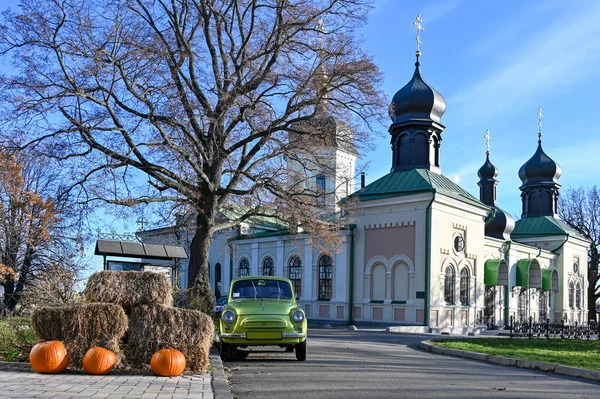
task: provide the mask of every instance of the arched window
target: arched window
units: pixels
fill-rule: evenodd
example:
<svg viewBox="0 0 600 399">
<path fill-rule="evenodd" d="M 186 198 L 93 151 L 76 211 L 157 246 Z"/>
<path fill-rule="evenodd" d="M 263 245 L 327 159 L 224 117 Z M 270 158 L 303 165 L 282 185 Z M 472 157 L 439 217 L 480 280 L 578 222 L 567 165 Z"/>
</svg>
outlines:
<svg viewBox="0 0 600 399">
<path fill-rule="evenodd" d="M 569 307 L 572 308 L 574 307 L 574 286 L 573 282 L 570 282 L 569 285 Z"/>
<path fill-rule="evenodd" d="M 296 297 L 301 297 L 301 287 L 302 267 L 301 260 L 296 254 L 290 258 L 288 263 L 289 279 L 291 280 L 292 284 Z"/>
<path fill-rule="evenodd" d="M 331 299 L 332 295 L 332 260 L 330 256 L 326 255 L 322 255 L 319 259 L 319 270 L 318 293 L 318 299 L 323 299 L 327 300 Z"/>
<path fill-rule="evenodd" d="M 267 257 L 263 260 L 263 264 L 262 275 L 265 276 L 274 276 L 274 263 L 272 258 L 271 257 Z"/>
<path fill-rule="evenodd" d="M 469 295 L 470 291 L 469 276 L 469 272 L 467 268 L 466 267 L 461 270 L 460 277 L 460 301 L 462 305 L 468 305 L 470 301 Z"/>
<path fill-rule="evenodd" d="M 239 266 L 239 277 L 243 277 L 248 276 L 250 275 L 250 271 L 249 264 L 248 260 L 246 258 L 242 258 L 240 261 Z"/>
<path fill-rule="evenodd" d="M 576 285 L 575 294 L 575 302 L 576 308 L 581 308 L 581 291 L 579 281 Z"/>
<path fill-rule="evenodd" d="M 447 304 L 454 304 L 455 284 L 455 274 L 453 266 L 448 266 L 445 271 L 444 292 L 444 299 Z"/>
</svg>

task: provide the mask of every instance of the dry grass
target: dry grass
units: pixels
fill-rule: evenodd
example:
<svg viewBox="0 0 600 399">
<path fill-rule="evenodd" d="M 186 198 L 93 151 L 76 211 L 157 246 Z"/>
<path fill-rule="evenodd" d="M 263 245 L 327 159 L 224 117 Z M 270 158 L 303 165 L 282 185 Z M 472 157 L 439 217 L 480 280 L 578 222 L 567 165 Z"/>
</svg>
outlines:
<svg viewBox="0 0 600 399">
<path fill-rule="evenodd" d="M 89 278 L 87 285 L 84 291 L 84 297 L 86 302 L 97 302 L 118 304 L 124 307 L 127 312 L 140 305 L 171 305 L 172 301 L 172 289 L 166 276 L 162 273 L 130 271 L 121 272 L 107 271 L 102 271 L 94 274 Z"/>
<path fill-rule="evenodd" d="M 125 335 L 128 325 L 128 320 L 122 307 L 118 305 L 106 303 L 90 303 L 84 304 L 42 307 L 35 310 L 32 317 L 32 327 L 38 340 L 59 340 L 65 344 L 69 357 L 71 367 L 81 368 L 83 358 L 87 350 L 93 346 L 100 346 L 114 352 L 117 356 L 117 366 L 121 360 L 120 340 Z"/>
<path fill-rule="evenodd" d="M 136 369 L 148 367 L 152 355 L 157 351 L 164 348 L 173 348 L 179 350 L 185 355 L 187 363 L 186 370 L 194 372 L 206 372 L 209 364 L 209 352 L 213 341 L 214 327 L 212 319 L 207 315 L 198 311 L 155 305 L 157 306 L 142 306 L 134 308 L 129 319 L 128 342 L 124 347 L 128 366 Z"/>
</svg>

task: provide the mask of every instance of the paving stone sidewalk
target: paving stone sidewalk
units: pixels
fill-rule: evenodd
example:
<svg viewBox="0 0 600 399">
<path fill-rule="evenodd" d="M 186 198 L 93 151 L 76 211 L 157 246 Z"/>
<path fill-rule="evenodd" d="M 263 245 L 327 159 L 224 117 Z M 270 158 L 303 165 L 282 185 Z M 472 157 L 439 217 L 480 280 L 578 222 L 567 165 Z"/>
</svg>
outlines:
<svg viewBox="0 0 600 399">
<path fill-rule="evenodd" d="M 92 376 L 76 371 L 68 371 L 64 373 L 54 375 L 46 374 L 39 374 L 32 371 L 28 364 L 0 364 L 0 398 L 5 399 L 13 398 L 17 399 L 42 398 L 64 399 L 85 398 L 136 399 L 140 398 L 157 399 L 214 399 L 210 373 L 167 378 L 154 376 L 150 373 L 136 373 L 114 372 L 105 376 Z"/>
</svg>

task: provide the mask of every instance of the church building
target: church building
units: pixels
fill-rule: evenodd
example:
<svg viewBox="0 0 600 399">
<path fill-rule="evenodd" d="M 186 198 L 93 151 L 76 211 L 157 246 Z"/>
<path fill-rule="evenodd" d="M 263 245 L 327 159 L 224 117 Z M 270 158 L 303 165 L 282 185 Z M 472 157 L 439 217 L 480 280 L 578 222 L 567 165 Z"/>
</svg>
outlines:
<svg viewBox="0 0 600 399">
<path fill-rule="evenodd" d="M 351 134 L 343 123 L 322 115 L 323 123 L 330 123 L 334 138 L 343 136 L 344 140 L 332 140 L 321 156 L 331 159 L 330 171 L 313 175 L 314 185 L 334 194 L 323 198 L 323 205 L 338 209 L 339 201 L 348 195 L 352 198 L 345 210 L 352 216 L 352 224 L 340 230 L 342 244 L 338 252 L 329 252 L 313 246 L 305 236 L 279 230 L 275 225 L 259 221 L 220 233 L 215 238 L 210 251 L 210 275 L 213 291 L 219 296 L 226 296 L 231 279 L 250 275 L 283 275 L 293 282 L 300 304 L 311 322 L 321 324 L 380 324 L 406 330 L 457 333 L 477 333 L 485 329 L 505 327 L 513 316 L 516 320 L 587 322 L 587 250 L 590 243 L 560 219 L 557 210 L 562 169 L 543 151 L 541 125 L 536 149 L 532 138 L 532 157 L 520 167 L 522 214 L 518 222 L 497 203 L 498 173 L 488 149 L 478 173 L 479 197 L 475 197 L 441 173 L 442 118 L 446 108 L 445 98 L 422 78 L 420 54 L 417 50 L 414 74 L 407 84 L 396 92 L 390 104 L 391 168 L 389 173 L 354 191 L 355 166 L 358 155 L 351 146 L 343 144 Z M 139 233 L 144 242 L 173 241 L 172 227 Z M 187 284 L 186 264 L 182 263 L 180 273 L 182 287 Z M 191 237 L 184 239 L 180 245 L 190 245 Z"/>
</svg>

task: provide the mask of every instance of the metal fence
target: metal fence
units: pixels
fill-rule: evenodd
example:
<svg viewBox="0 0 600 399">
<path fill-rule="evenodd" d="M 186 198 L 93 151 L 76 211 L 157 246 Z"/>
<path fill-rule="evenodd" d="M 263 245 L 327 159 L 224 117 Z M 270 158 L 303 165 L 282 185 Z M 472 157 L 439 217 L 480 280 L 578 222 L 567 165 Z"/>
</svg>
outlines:
<svg viewBox="0 0 600 399">
<path fill-rule="evenodd" d="M 510 331 L 510 338 L 559 338 L 582 339 L 600 339 L 600 323 L 592 321 L 588 323 L 583 323 L 565 324 L 564 320 L 557 322 L 552 322 L 548 319 L 544 322 L 534 322 L 531 316 L 528 321 L 516 321 L 512 315 L 509 327 Z"/>
</svg>

